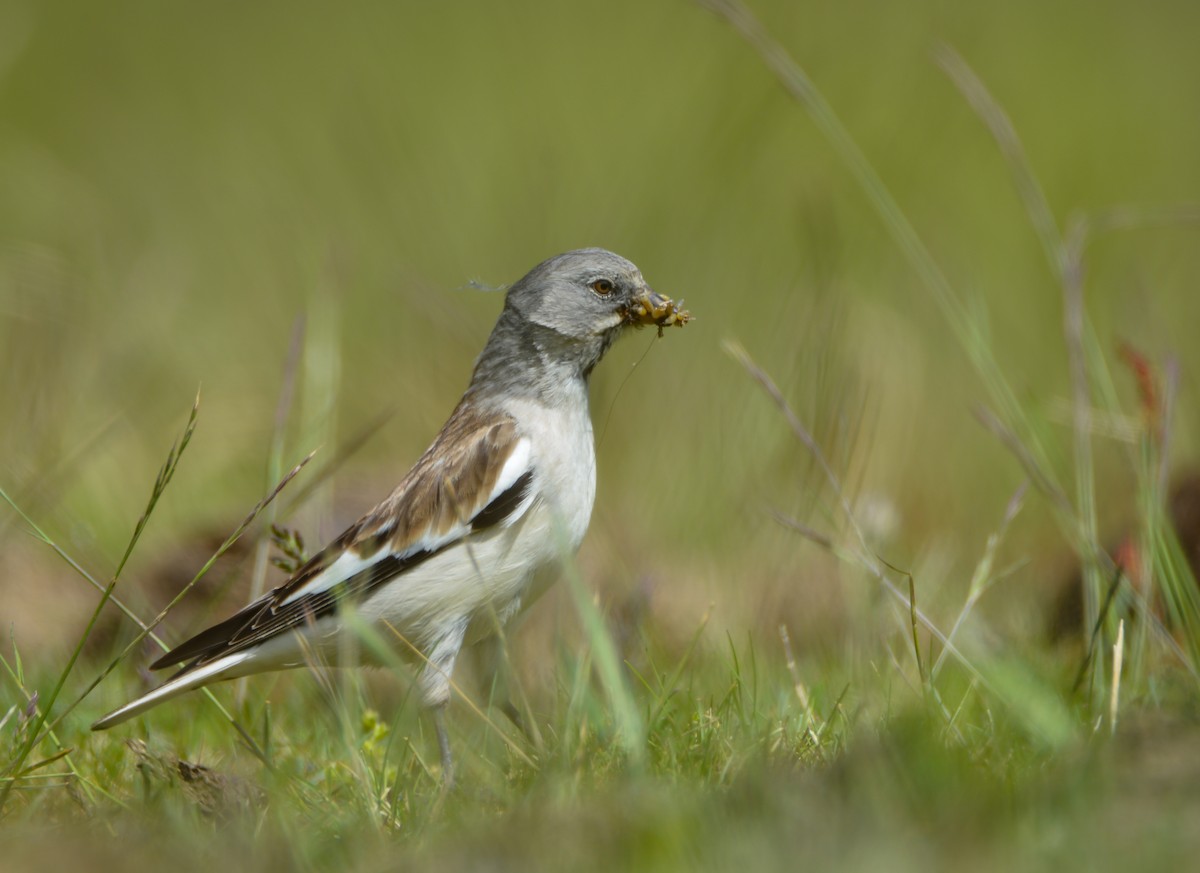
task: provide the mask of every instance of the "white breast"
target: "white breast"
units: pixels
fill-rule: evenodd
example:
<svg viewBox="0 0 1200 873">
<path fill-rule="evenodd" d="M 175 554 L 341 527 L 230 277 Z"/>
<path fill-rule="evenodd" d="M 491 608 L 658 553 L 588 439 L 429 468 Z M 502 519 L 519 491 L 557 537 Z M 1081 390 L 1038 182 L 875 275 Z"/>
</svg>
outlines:
<svg viewBox="0 0 1200 873">
<path fill-rule="evenodd" d="M 522 434 L 530 438 L 535 490 L 543 499 L 566 538 L 566 545 L 572 554 L 580 546 L 587 529 L 594 502 L 596 486 L 596 467 L 593 432 L 585 386 L 579 384 L 562 386 L 568 395 L 553 407 L 526 400 L 510 401 L 507 408 L 517 421 Z"/>
<path fill-rule="evenodd" d="M 577 396 L 562 398 L 552 406 L 524 400 L 507 402 L 505 409 L 517 421 L 521 436 L 529 440 L 534 502 L 515 524 L 468 537 L 468 547 L 453 547 L 404 574 L 403 579 L 384 587 L 360 607 L 368 620 L 384 621 L 419 645 L 440 638 L 445 628 L 464 618 L 469 621 L 468 643 L 491 634 L 498 618 L 502 624 L 535 600 L 555 573 L 539 573 L 577 550 L 585 535 L 594 502 L 596 482 L 594 441 L 585 388 L 580 384 Z"/>
</svg>

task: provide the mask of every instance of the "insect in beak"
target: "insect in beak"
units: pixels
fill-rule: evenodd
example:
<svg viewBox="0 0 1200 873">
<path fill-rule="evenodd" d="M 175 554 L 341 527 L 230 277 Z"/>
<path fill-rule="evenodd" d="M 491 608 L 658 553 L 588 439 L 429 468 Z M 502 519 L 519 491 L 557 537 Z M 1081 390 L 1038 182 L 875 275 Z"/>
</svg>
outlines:
<svg viewBox="0 0 1200 873">
<path fill-rule="evenodd" d="M 646 287 L 637 294 L 623 312 L 625 323 L 638 327 L 652 325 L 658 327 L 658 334 L 661 338 L 664 328 L 672 326 L 682 327 L 691 320 L 692 316 L 687 310 L 682 309 L 682 300 L 677 304 L 669 298 L 661 295 Z"/>
</svg>

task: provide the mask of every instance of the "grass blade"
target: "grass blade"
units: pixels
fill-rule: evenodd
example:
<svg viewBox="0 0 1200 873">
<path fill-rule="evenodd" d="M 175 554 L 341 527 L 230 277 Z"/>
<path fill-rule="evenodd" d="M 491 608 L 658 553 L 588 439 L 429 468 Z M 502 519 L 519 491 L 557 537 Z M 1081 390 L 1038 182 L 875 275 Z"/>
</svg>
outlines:
<svg viewBox="0 0 1200 873">
<path fill-rule="evenodd" d="M 41 732 L 68 678 L 93 631 L 104 607 L 112 596 L 120 575 L 139 540 L 158 502 L 172 478 L 194 432 L 198 417 L 199 397 L 198 392 L 181 438 L 172 446 L 155 482 L 146 508 L 135 526 L 134 531 L 109 583 L 105 586 L 88 622 L 43 706 L 39 707 L 36 719 L 29 732 L 28 738 L 19 748 L 16 755 L 4 768 L 3 775 L 19 774 L 28 756 L 41 741 Z M 13 779 L 0 788 L 0 812 L 8 797 L 17 780 Z M 32 523 L 1 489 L 0 494 L 27 522 Z M 38 535 L 49 543 L 49 538 L 35 526 Z"/>
</svg>

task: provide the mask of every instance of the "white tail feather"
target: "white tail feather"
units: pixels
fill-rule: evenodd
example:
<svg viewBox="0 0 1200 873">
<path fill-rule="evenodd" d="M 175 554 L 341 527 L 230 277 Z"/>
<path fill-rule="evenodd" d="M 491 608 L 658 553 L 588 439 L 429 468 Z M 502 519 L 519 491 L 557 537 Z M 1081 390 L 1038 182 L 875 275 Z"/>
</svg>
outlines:
<svg viewBox="0 0 1200 873">
<path fill-rule="evenodd" d="M 252 656 L 252 652 L 246 651 L 231 654 L 172 679 L 155 689 L 108 714 L 94 723 L 91 727 L 94 731 L 104 730 L 127 720 L 163 702 L 191 690 L 221 679 L 232 678 L 239 674 L 234 672 L 234 668 Z"/>
</svg>

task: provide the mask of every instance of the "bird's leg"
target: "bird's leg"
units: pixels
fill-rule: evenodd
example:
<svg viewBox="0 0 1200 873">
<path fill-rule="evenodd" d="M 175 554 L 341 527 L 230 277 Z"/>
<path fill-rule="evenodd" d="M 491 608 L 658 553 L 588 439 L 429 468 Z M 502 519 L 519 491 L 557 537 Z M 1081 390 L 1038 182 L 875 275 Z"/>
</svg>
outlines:
<svg viewBox="0 0 1200 873">
<path fill-rule="evenodd" d="M 465 617 L 457 621 L 432 649 L 426 657 L 426 665 L 418 677 L 424 705 L 432 710 L 443 773 L 443 790 L 453 787 L 454 777 L 449 738 L 445 722 L 445 710 L 451 695 L 451 675 L 462 644 L 468 622 Z"/>
<path fill-rule="evenodd" d="M 445 721 L 445 714 L 446 704 L 442 703 L 435 707 L 432 711 L 441 761 L 442 775 L 442 791 L 450 791 L 454 786 L 455 780 L 453 764 L 448 733 Z"/>
</svg>

